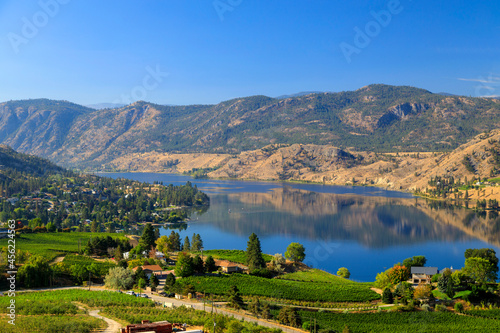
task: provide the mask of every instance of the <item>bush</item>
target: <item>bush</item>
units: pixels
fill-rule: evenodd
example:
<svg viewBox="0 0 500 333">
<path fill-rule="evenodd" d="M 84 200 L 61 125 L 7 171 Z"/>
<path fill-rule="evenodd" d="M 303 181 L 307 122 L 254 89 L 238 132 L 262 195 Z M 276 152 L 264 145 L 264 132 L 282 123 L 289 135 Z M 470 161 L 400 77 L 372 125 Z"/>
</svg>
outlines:
<svg viewBox="0 0 500 333">
<path fill-rule="evenodd" d="M 447 307 L 445 305 L 439 304 L 438 305 L 437 304 L 435 308 L 437 312 L 438 311 L 441 312 L 445 312 L 447 311 Z"/>
<path fill-rule="evenodd" d="M 267 269 L 266 268 L 262 268 L 260 269 L 255 269 L 251 272 L 251 276 L 252 275 L 265 278 L 272 278 L 273 276 L 271 272 Z"/>
<path fill-rule="evenodd" d="M 337 274 L 337 275 L 346 279 L 348 279 L 350 277 L 350 273 L 348 269 L 344 267 L 342 267 L 338 269 Z"/>
<path fill-rule="evenodd" d="M 430 312 L 432 310 L 430 306 L 427 304 L 423 304 L 422 306 L 421 304 L 421 309 L 426 312 Z"/>
<path fill-rule="evenodd" d="M 390 289 L 389 288 L 385 288 L 383 291 L 382 296 L 382 301 L 387 304 L 392 304 L 393 302 L 393 295 Z"/>
<path fill-rule="evenodd" d="M 463 303 L 459 302 L 457 302 L 456 304 L 455 302 L 454 310 L 457 312 L 462 313 L 464 312 L 464 308 Z"/>
</svg>

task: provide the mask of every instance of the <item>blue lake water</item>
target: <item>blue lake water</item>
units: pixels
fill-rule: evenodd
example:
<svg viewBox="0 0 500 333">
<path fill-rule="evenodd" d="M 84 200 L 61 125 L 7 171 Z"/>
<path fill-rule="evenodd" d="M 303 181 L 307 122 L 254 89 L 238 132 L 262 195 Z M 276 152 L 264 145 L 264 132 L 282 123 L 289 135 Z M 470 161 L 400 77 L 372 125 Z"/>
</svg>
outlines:
<svg viewBox="0 0 500 333">
<path fill-rule="evenodd" d="M 193 179 L 187 176 L 171 174 L 141 173 L 103 173 L 99 175 L 115 178 L 121 177 L 151 183 L 155 181 L 177 185 L 190 181 L 210 196 L 211 204 L 209 209 L 202 213 L 193 213 L 187 229 L 179 231 L 182 238 L 198 233 L 202 236 L 205 249 L 246 249 L 249 235 L 254 232 L 260 237 L 263 252 L 271 254 L 284 253 L 290 242 L 299 242 L 306 247 L 306 264 L 333 273 L 341 267 L 347 267 L 351 273 L 351 279 L 359 281 L 374 281 L 376 274 L 409 257 L 416 255 L 426 255 L 428 266 L 462 268 L 464 261 L 464 253 L 467 248 L 489 247 L 500 253 L 500 218 L 494 213 L 478 214 L 466 209 L 414 197 L 410 194 L 369 187 L 351 187 L 271 182 Z M 162 228 L 161 235 L 168 235 L 172 231 Z"/>
</svg>

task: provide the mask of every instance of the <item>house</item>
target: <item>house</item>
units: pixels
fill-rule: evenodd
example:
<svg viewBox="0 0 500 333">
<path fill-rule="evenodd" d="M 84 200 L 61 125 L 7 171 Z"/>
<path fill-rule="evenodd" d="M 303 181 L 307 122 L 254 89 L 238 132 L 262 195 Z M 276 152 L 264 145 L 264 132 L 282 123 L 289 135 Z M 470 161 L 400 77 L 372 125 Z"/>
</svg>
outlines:
<svg viewBox="0 0 500 333">
<path fill-rule="evenodd" d="M 120 333 L 133 333 L 146 332 L 165 333 L 169 333 L 173 332 L 172 324 L 167 321 L 164 321 L 152 323 L 148 320 L 144 320 L 139 324 L 133 324 L 129 325 L 125 328 L 121 328 Z"/>
<path fill-rule="evenodd" d="M 231 262 L 227 260 L 215 260 L 215 264 L 216 266 L 221 268 L 223 272 L 227 273 L 231 273 L 238 272 L 242 271 L 242 268 L 238 264 Z"/>
<path fill-rule="evenodd" d="M 141 266 L 148 279 L 154 274 L 158 276 L 159 276 L 163 275 L 163 271 L 161 267 L 158 265 L 143 265 L 145 266 Z M 135 271 L 139 268 L 137 267 L 136 267 L 132 269 Z"/>
<path fill-rule="evenodd" d="M 412 277 L 411 279 L 413 284 L 421 284 L 419 283 L 430 284 L 431 282 L 432 276 L 437 274 L 438 272 L 438 268 L 436 267 L 411 267 L 411 271 Z"/>
</svg>

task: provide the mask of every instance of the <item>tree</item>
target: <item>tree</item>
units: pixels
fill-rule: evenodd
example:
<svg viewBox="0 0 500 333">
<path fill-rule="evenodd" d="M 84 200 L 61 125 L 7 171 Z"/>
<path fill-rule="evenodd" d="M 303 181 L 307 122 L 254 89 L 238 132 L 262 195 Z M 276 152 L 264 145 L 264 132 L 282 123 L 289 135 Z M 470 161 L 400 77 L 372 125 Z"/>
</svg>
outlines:
<svg viewBox="0 0 500 333">
<path fill-rule="evenodd" d="M 414 256 L 410 258 L 406 258 L 403 262 L 403 266 L 404 266 L 409 270 L 411 270 L 411 267 L 422 267 L 426 265 L 427 260 L 425 256 Z"/>
<path fill-rule="evenodd" d="M 283 273 L 284 269 L 283 269 L 282 265 L 286 263 L 286 261 L 283 255 L 279 253 L 276 253 L 271 260 L 271 263 L 270 268 L 278 274 Z"/>
<path fill-rule="evenodd" d="M 239 290 L 236 285 L 232 285 L 229 289 L 228 305 L 236 309 L 240 309 L 244 307 L 244 303 L 239 292 Z"/>
<path fill-rule="evenodd" d="M 99 230 L 99 228 L 97 220 L 93 220 L 91 224 L 91 232 L 93 233 L 97 233 Z"/>
<path fill-rule="evenodd" d="M 187 235 L 184 240 L 183 247 L 182 246 L 182 251 L 187 252 L 189 252 L 191 249 L 190 240 L 189 242 L 189 238 Z"/>
<path fill-rule="evenodd" d="M 247 245 L 246 258 L 247 264 L 249 267 L 249 271 L 252 271 L 256 269 L 265 268 L 265 262 L 262 255 L 260 241 L 256 234 L 252 233 L 249 238 Z"/>
<path fill-rule="evenodd" d="M 450 269 L 446 268 L 440 275 L 437 282 L 437 286 L 439 291 L 443 293 L 444 293 L 450 297 L 453 297 L 453 288 L 452 273 Z"/>
<path fill-rule="evenodd" d="M 215 261 L 211 255 L 210 255 L 206 258 L 205 263 L 205 269 L 207 273 L 210 273 L 216 270 L 217 270 L 217 268 L 215 264 Z"/>
<path fill-rule="evenodd" d="M 181 277 L 186 277 L 190 276 L 194 274 L 193 260 L 191 256 L 188 254 L 184 253 L 180 253 L 178 256 L 176 264 L 174 271 L 175 271 L 176 276 Z"/>
<path fill-rule="evenodd" d="M 123 259 L 122 248 L 121 250 L 121 245 L 117 245 L 119 246 L 115 249 L 114 254 L 114 258 L 116 262 L 118 262 L 122 260 Z"/>
<path fill-rule="evenodd" d="M 475 257 L 471 257 L 465 260 L 465 264 L 463 270 L 463 272 L 467 275 L 477 283 L 481 284 L 485 284 L 487 282 L 494 282 L 496 278 L 496 274 L 494 266 L 489 260 L 481 258 Z"/>
<path fill-rule="evenodd" d="M 278 321 L 285 325 L 288 325 L 294 327 L 300 327 L 300 318 L 297 313 L 296 309 L 288 306 L 283 306 L 285 307 L 282 307 L 277 317 Z"/>
<path fill-rule="evenodd" d="M 200 256 L 201 255 L 196 255 L 193 260 L 193 268 L 195 273 L 198 274 L 203 274 L 205 270 L 204 265 L 204 263 Z"/>
<path fill-rule="evenodd" d="M 390 282 L 394 285 L 404 281 L 408 280 L 410 276 L 410 272 L 409 269 L 404 266 L 395 265 L 395 266 L 390 269 L 387 273 Z"/>
<path fill-rule="evenodd" d="M 48 232 L 52 233 L 56 231 L 57 229 L 55 224 L 49 222 L 46 226 L 47 230 L 47 232 Z"/>
<path fill-rule="evenodd" d="M 144 228 L 143 233 L 140 239 L 140 243 L 142 243 L 148 250 L 155 246 L 156 238 L 154 229 L 151 223 L 147 223 Z"/>
<path fill-rule="evenodd" d="M 159 282 L 159 281 L 156 275 L 154 274 L 152 274 L 149 282 L 151 287 L 152 287 L 153 290 L 156 290 L 157 286 L 158 288 Z"/>
<path fill-rule="evenodd" d="M 156 240 L 156 249 L 161 252 L 165 254 L 167 254 L 169 250 L 170 246 L 169 241 L 170 243 L 170 241 L 169 237 L 165 236 L 162 236 Z"/>
<path fill-rule="evenodd" d="M 495 250 L 488 248 L 484 248 L 480 249 L 467 249 L 464 254 L 465 258 L 467 259 L 472 257 L 481 258 L 488 260 L 492 265 L 492 269 L 491 273 L 494 274 L 494 278 L 496 281 L 499 269 L 498 265 L 499 259 L 497 258 Z"/>
<path fill-rule="evenodd" d="M 287 247 L 287 249 L 285 253 L 285 258 L 292 261 L 296 264 L 296 263 L 301 262 L 305 259 L 305 250 L 304 246 L 299 243 L 293 242 Z"/>
<path fill-rule="evenodd" d="M 169 237 L 169 246 L 168 251 L 171 252 L 179 251 L 181 250 L 181 246 L 180 235 L 174 231 L 172 231 Z"/>
<path fill-rule="evenodd" d="M 384 272 L 381 272 L 376 275 L 375 285 L 379 288 L 383 288 L 387 287 L 391 285 L 391 282 L 389 278 L 388 273 L 391 270 L 389 269 Z"/>
<path fill-rule="evenodd" d="M 166 278 L 165 283 L 166 286 L 170 287 L 174 286 L 175 282 L 176 284 L 176 279 L 174 275 L 175 274 L 169 273 Z"/>
<path fill-rule="evenodd" d="M 388 288 L 384 288 L 382 295 L 382 299 L 383 303 L 388 304 L 392 304 L 393 302 L 393 295 L 390 289 Z"/>
<path fill-rule="evenodd" d="M 134 276 L 136 282 L 137 282 L 141 279 L 147 281 L 147 277 L 145 273 L 142 268 L 142 267 L 139 266 L 136 270 Z"/>
<path fill-rule="evenodd" d="M 426 300 L 432 297 L 432 289 L 431 285 L 422 283 L 420 283 L 415 289 L 413 295 L 415 299 L 419 299 Z"/>
<path fill-rule="evenodd" d="M 267 302 L 263 302 L 262 307 L 262 309 L 261 314 L 262 318 L 266 320 L 271 319 L 271 314 L 269 304 Z"/>
<path fill-rule="evenodd" d="M 115 267 L 110 269 L 104 280 L 106 287 L 113 289 L 122 289 L 126 290 L 132 288 L 134 281 L 133 272 L 132 270 L 120 267 Z"/>
<path fill-rule="evenodd" d="M 146 285 L 146 280 L 142 278 L 140 278 L 137 282 L 137 287 L 141 289 L 144 289 Z"/>
<path fill-rule="evenodd" d="M 348 269 L 344 267 L 342 267 L 338 269 L 337 274 L 339 276 L 346 279 L 349 279 L 350 275 L 350 273 Z"/>
<path fill-rule="evenodd" d="M 48 286 L 50 282 L 50 278 L 52 275 L 52 270 L 47 259 L 40 256 L 31 256 L 28 260 L 24 265 L 19 268 L 17 276 L 19 280 L 20 285 L 23 285 L 27 288 L 32 288 Z"/>
<path fill-rule="evenodd" d="M 200 235 L 195 233 L 194 233 L 192 237 L 191 247 L 191 251 L 198 252 L 203 248 L 203 242 Z"/>
<path fill-rule="evenodd" d="M 248 308 L 251 313 L 257 316 L 260 312 L 260 308 L 261 306 L 259 301 L 258 298 L 254 297 L 250 303 Z"/>
</svg>

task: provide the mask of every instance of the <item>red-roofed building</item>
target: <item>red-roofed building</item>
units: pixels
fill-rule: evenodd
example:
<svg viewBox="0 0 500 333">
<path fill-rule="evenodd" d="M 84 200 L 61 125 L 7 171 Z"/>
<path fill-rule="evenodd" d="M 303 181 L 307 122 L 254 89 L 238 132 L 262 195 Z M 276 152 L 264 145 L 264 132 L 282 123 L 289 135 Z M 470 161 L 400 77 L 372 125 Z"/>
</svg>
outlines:
<svg viewBox="0 0 500 333">
<path fill-rule="evenodd" d="M 239 272 L 243 270 L 240 266 L 239 264 L 231 262 L 227 260 L 215 260 L 215 265 L 223 270 L 223 272 L 228 273 Z"/>
<path fill-rule="evenodd" d="M 129 325 L 125 328 L 121 328 L 120 333 L 135 333 L 146 332 L 165 333 L 169 333 L 173 332 L 172 324 L 166 321 L 152 323 L 148 320 L 144 320 L 141 324 L 133 324 Z"/>
</svg>

